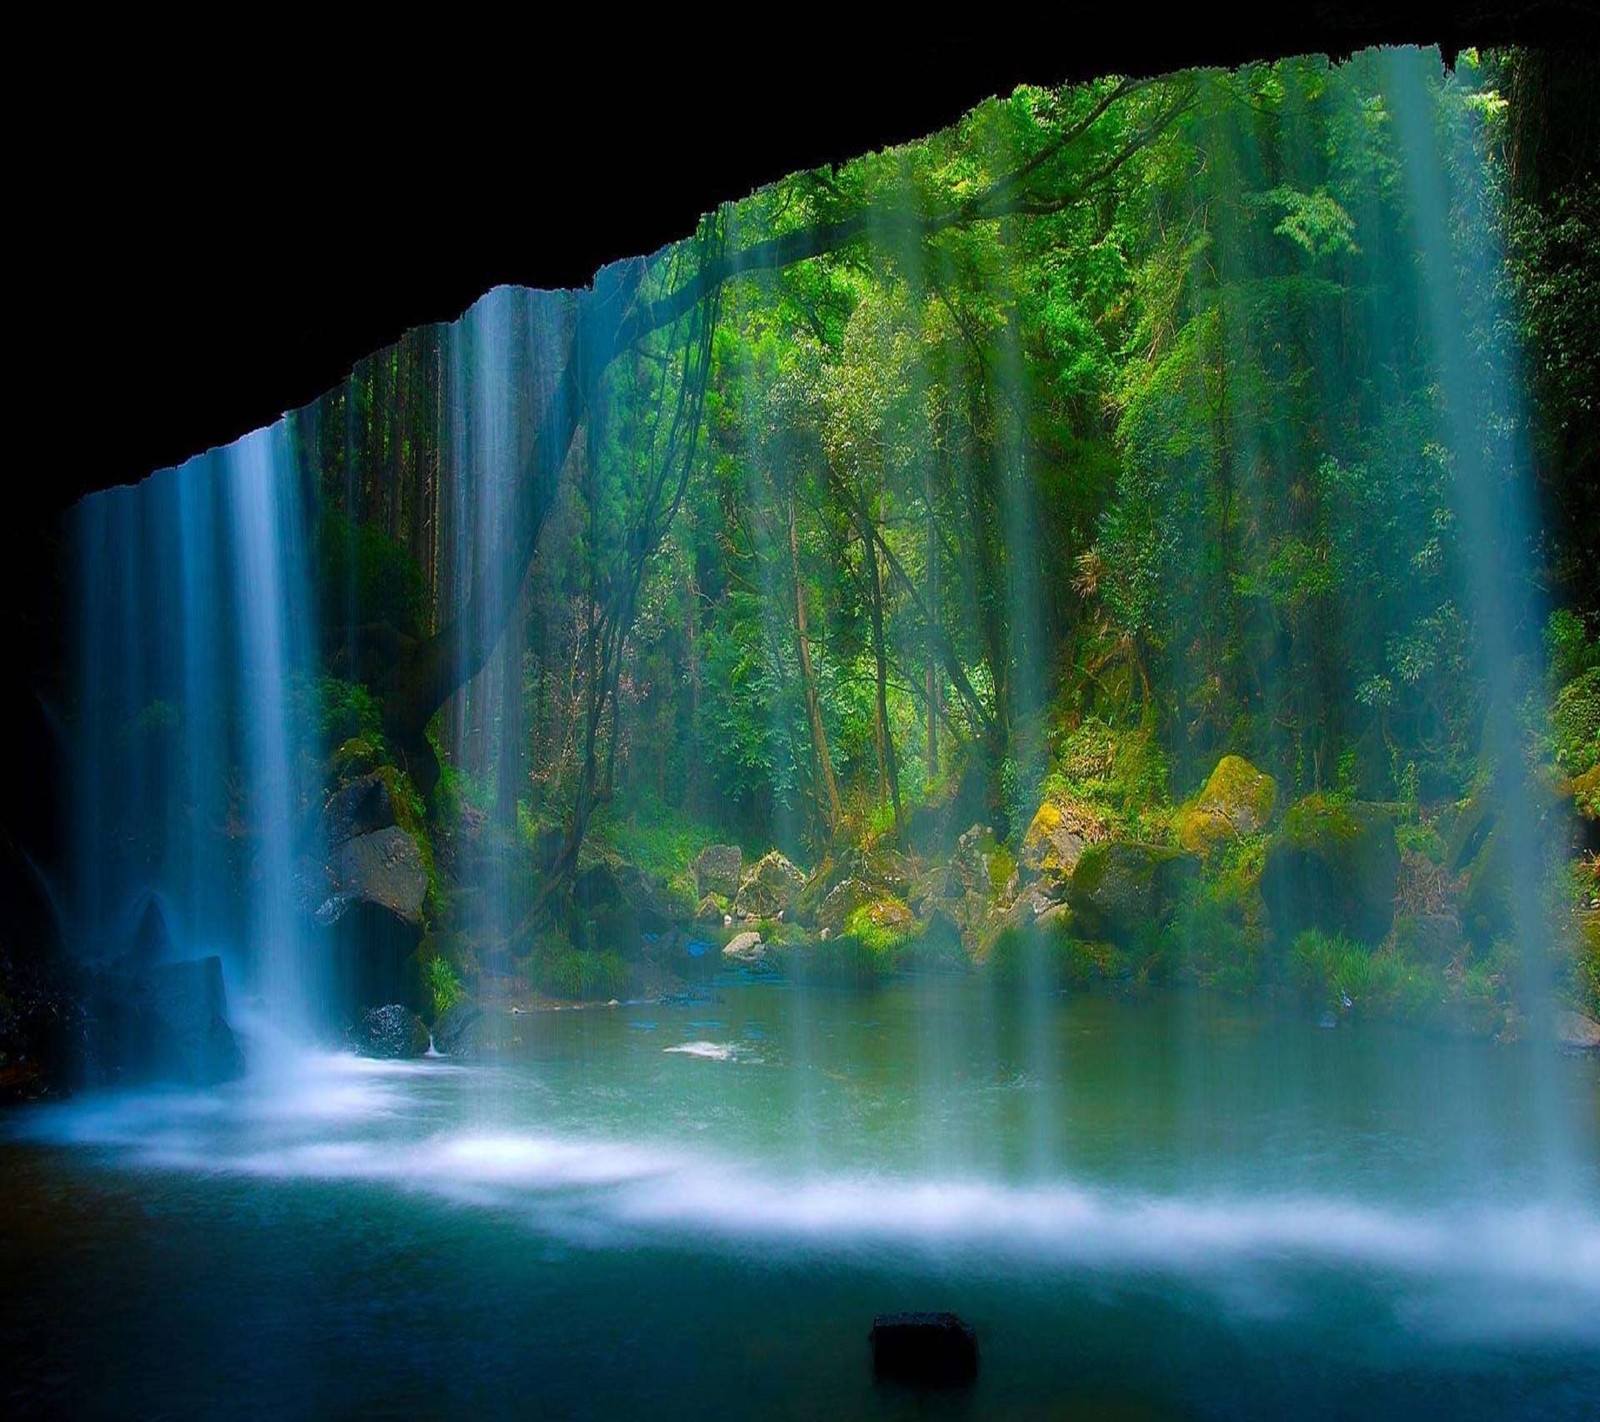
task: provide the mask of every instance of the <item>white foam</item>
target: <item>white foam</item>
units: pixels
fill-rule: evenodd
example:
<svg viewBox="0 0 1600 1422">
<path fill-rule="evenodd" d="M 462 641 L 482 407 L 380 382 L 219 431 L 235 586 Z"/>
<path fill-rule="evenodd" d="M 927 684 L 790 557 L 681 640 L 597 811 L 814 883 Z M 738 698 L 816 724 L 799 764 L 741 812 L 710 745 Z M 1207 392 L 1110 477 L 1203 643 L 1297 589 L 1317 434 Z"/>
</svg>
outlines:
<svg viewBox="0 0 1600 1422">
<path fill-rule="evenodd" d="M 662 1049 L 666 1054 L 680 1054 L 709 1060 L 724 1061 L 733 1060 L 738 1054 L 738 1049 L 735 1045 L 701 1040 L 697 1040 Z"/>
</svg>

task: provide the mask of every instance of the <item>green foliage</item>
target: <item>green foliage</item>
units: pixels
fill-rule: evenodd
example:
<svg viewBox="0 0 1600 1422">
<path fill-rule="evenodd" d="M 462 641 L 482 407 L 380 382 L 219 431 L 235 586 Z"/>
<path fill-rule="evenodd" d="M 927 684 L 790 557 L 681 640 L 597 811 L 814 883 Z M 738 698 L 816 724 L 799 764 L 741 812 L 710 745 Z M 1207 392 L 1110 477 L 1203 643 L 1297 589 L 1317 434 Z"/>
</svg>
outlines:
<svg viewBox="0 0 1600 1422">
<path fill-rule="evenodd" d="M 1420 1021 L 1435 1013 L 1444 999 L 1443 981 L 1439 972 L 1407 959 L 1391 946 L 1373 949 L 1347 939 L 1309 930 L 1297 936 L 1290 948 L 1288 959 L 1290 982 L 1312 1006 L 1339 1009 L 1347 997 L 1354 1011 Z"/>
<path fill-rule="evenodd" d="M 422 573 L 407 551 L 370 522 L 357 522 L 341 510 L 330 508 L 321 516 L 317 536 L 318 570 L 323 605 L 343 609 L 351 626 L 383 623 L 413 635 L 427 626 L 429 605 Z"/>
<path fill-rule="evenodd" d="M 1558 765 L 1569 773 L 1582 773 L 1600 761 L 1600 665 L 1583 673 L 1561 689 L 1551 708 L 1554 755 Z"/>
<path fill-rule="evenodd" d="M 442 956 L 436 956 L 428 960 L 424 972 L 424 982 L 431 1009 L 431 1020 L 436 1021 L 460 1001 L 465 993 L 464 985 L 452 964 Z"/>
<path fill-rule="evenodd" d="M 313 709 L 315 733 L 323 744 L 341 746 L 358 739 L 382 755 L 384 744 L 380 704 L 366 685 L 328 676 L 315 683 Z"/>
<path fill-rule="evenodd" d="M 552 935 L 540 940 L 528 959 L 528 971 L 531 982 L 536 988 L 553 996 L 574 1001 L 604 1001 L 619 997 L 626 990 L 629 969 L 618 953 L 612 950 L 582 950 L 574 948 L 562 938 Z"/>
<path fill-rule="evenodd" d="M 1600 666 L 1600 635 L 1592 635 L 1586 619 L 1570 609 L 1560 608 L 1551 613 L 1543 633 L 1548 663 L 1548 680 L 1552 689 L 1558 690 L 1584 673 Z"/>
<path fill-rule="evenodd" d="M 885 898 L 860 907 L 847 916 L 843 935 L 855 939 L 869 954 L 889 958 L 921 932 L 903 902 L 893 898 Z"/>
</svg>

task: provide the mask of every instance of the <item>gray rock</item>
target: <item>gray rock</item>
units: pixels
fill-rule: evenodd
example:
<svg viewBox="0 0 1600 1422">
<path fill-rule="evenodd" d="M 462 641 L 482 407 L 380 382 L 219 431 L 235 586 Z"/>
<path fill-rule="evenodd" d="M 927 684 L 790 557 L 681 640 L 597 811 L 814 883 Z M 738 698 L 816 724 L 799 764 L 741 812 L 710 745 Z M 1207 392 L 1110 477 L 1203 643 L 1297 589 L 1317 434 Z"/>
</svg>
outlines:
<svg viewBox="0 0 1600 1422">
<path fill-rule="evenodd" d="M 766 955 L 766 949 L 760 933 L 748 930 L 737 934 L 722 948 L 723 957 L 737 962 L 752 963 L 763 961 Z"/>
<path fill-rule="evenodd" d="M 805 876 L 794 864 L 775 849 L 761 858 L 745 875 L 739 888 L 733 911 L 735 917 L 772 918 L 780 911 L 792 908 L 805 886 Z"/>
<path fill-rule="evenodd" d="M 696 857 L 691 866 L 695 878 L 697 895 L 702 898 L 713 893 L 731 901 L 739 893 L 743 863 L 741 849 L 735 845 L 718 844 L 708 846 Z"/>
<path fill-rule="evenodd" d="M 396 810 L 387 780 L 377 772 L 355 779 L 332 794 L 324 807 L 318 824 L 323 843 L 331 849 L 349 840 L 395 826 L 398 822 Z"/>
<path fill-rule="evenodd" d="M 847 877 L 838 882 L 824 899 L 817 913 L 817 924 L 823 930 L 831 934 L 839 933 L 852 913 L 873 901 L 876 895 L 869 885 L 854 877 Z"/>
<path fill-rule="evenodd" d="M 1570 1049 L 1591 1052 L 1600 1052 L 1600 1023 L 1580 1012 L 1565 1010 L 1557 1013 L 1556 1032 L 1558 1043 Z"/>
<path fill-rule="evenodd" d="M 435 1050 L 443 1055 L 468 1055 L 473 1049 L 484 1014 L 478 1004 L 460 1000 L 439 1017 L 432 1028 L 432 1037 Z"/>
<path fill-rule="evenodd" d="M 407 925 L 420 925 L 429 880 L 420 851 L 411 836 L 397 826 L 392 826 L 352 838 L 334 848 L 327 869 L 330 891 L 316 912 L 319 923 L 334 924 L 356 902 L 380 907 Z"/>
</svg>

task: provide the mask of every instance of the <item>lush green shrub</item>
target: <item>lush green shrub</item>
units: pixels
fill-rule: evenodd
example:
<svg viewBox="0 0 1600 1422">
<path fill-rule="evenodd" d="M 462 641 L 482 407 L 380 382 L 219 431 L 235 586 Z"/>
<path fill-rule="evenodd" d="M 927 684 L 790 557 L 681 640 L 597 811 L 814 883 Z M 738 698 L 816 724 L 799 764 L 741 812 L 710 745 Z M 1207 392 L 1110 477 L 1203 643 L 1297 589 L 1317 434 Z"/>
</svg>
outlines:
<svg viewBox="0 0 1600 1422">
<path fill-rule="evenodd" d="M 534 949 L 529 961 L 529 976 L 535 987 L 556 997 L 579 1001 L 607 1000 L 618 997 L 626 988 L 629 970 L 620 955 L 612 950 L 578 950 L 561 938 L 549 937 Z"/>
<path fill-rule="evenodd" d="M 447 1012 L 461 1000 L 465 992 L 464 986 L 454 967 L 444 956 L 435 956 L 428 961 L 424 970 L 424 983 L 431 1006 L 431 1020 L 436 1020 Z"/>
<path fill-rule="evenodd" d="M 1342 1008 L 1347 1000 L 1353 1010 L 1417 1021 L 1435 1013 L 1445 996 L 1442 974 L 1405 957 L 1392 944 L 1373 949 L 1344 937 L 1308 930 L 1297 936 L 1290 948 L 1288 965 L 1291 984 L 1311 1005 Z"/>
<path fill-rule="evenodd" d="M 323 515 L 318 530 L 318 574 L 324 607 L 343 609 L 352 625 L 380 623 L 414 634 L 424 629 L 428 620 L 428 591 L 421 571 L 406 549 L 374 525 L 356 522 L 341 510 L 329 510 Z"/>
<path fill-rule="evenodd" d="M 1566 684 L 1556 696 L 1551 711 L 1554 756 L 1561 768 L 1571 774 L 1584 772 L 1600 761 L 1600 667 L 1594 667 Z"/>
</svg>

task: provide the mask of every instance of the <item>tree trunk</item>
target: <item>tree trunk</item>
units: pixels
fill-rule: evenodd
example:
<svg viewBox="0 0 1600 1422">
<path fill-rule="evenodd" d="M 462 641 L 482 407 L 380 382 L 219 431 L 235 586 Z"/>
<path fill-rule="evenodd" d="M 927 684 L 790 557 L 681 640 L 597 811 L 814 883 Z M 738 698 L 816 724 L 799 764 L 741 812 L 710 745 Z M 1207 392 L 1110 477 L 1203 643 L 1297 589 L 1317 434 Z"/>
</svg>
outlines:
<svg viewBox="0 0 1600 1422">
<path fill-rule="evenodd" d="M 822 785 L 827 834 L 831 841 L 842 817 L 842 808 L 835 774 L 828 748 L 812 664 L 805 595 L 799 561 L 794 491 L 790 490 L 788 500 L 788 538 L 796 615 L 796 634 L 804 697 L 819 779 Z"/>
</svg>

